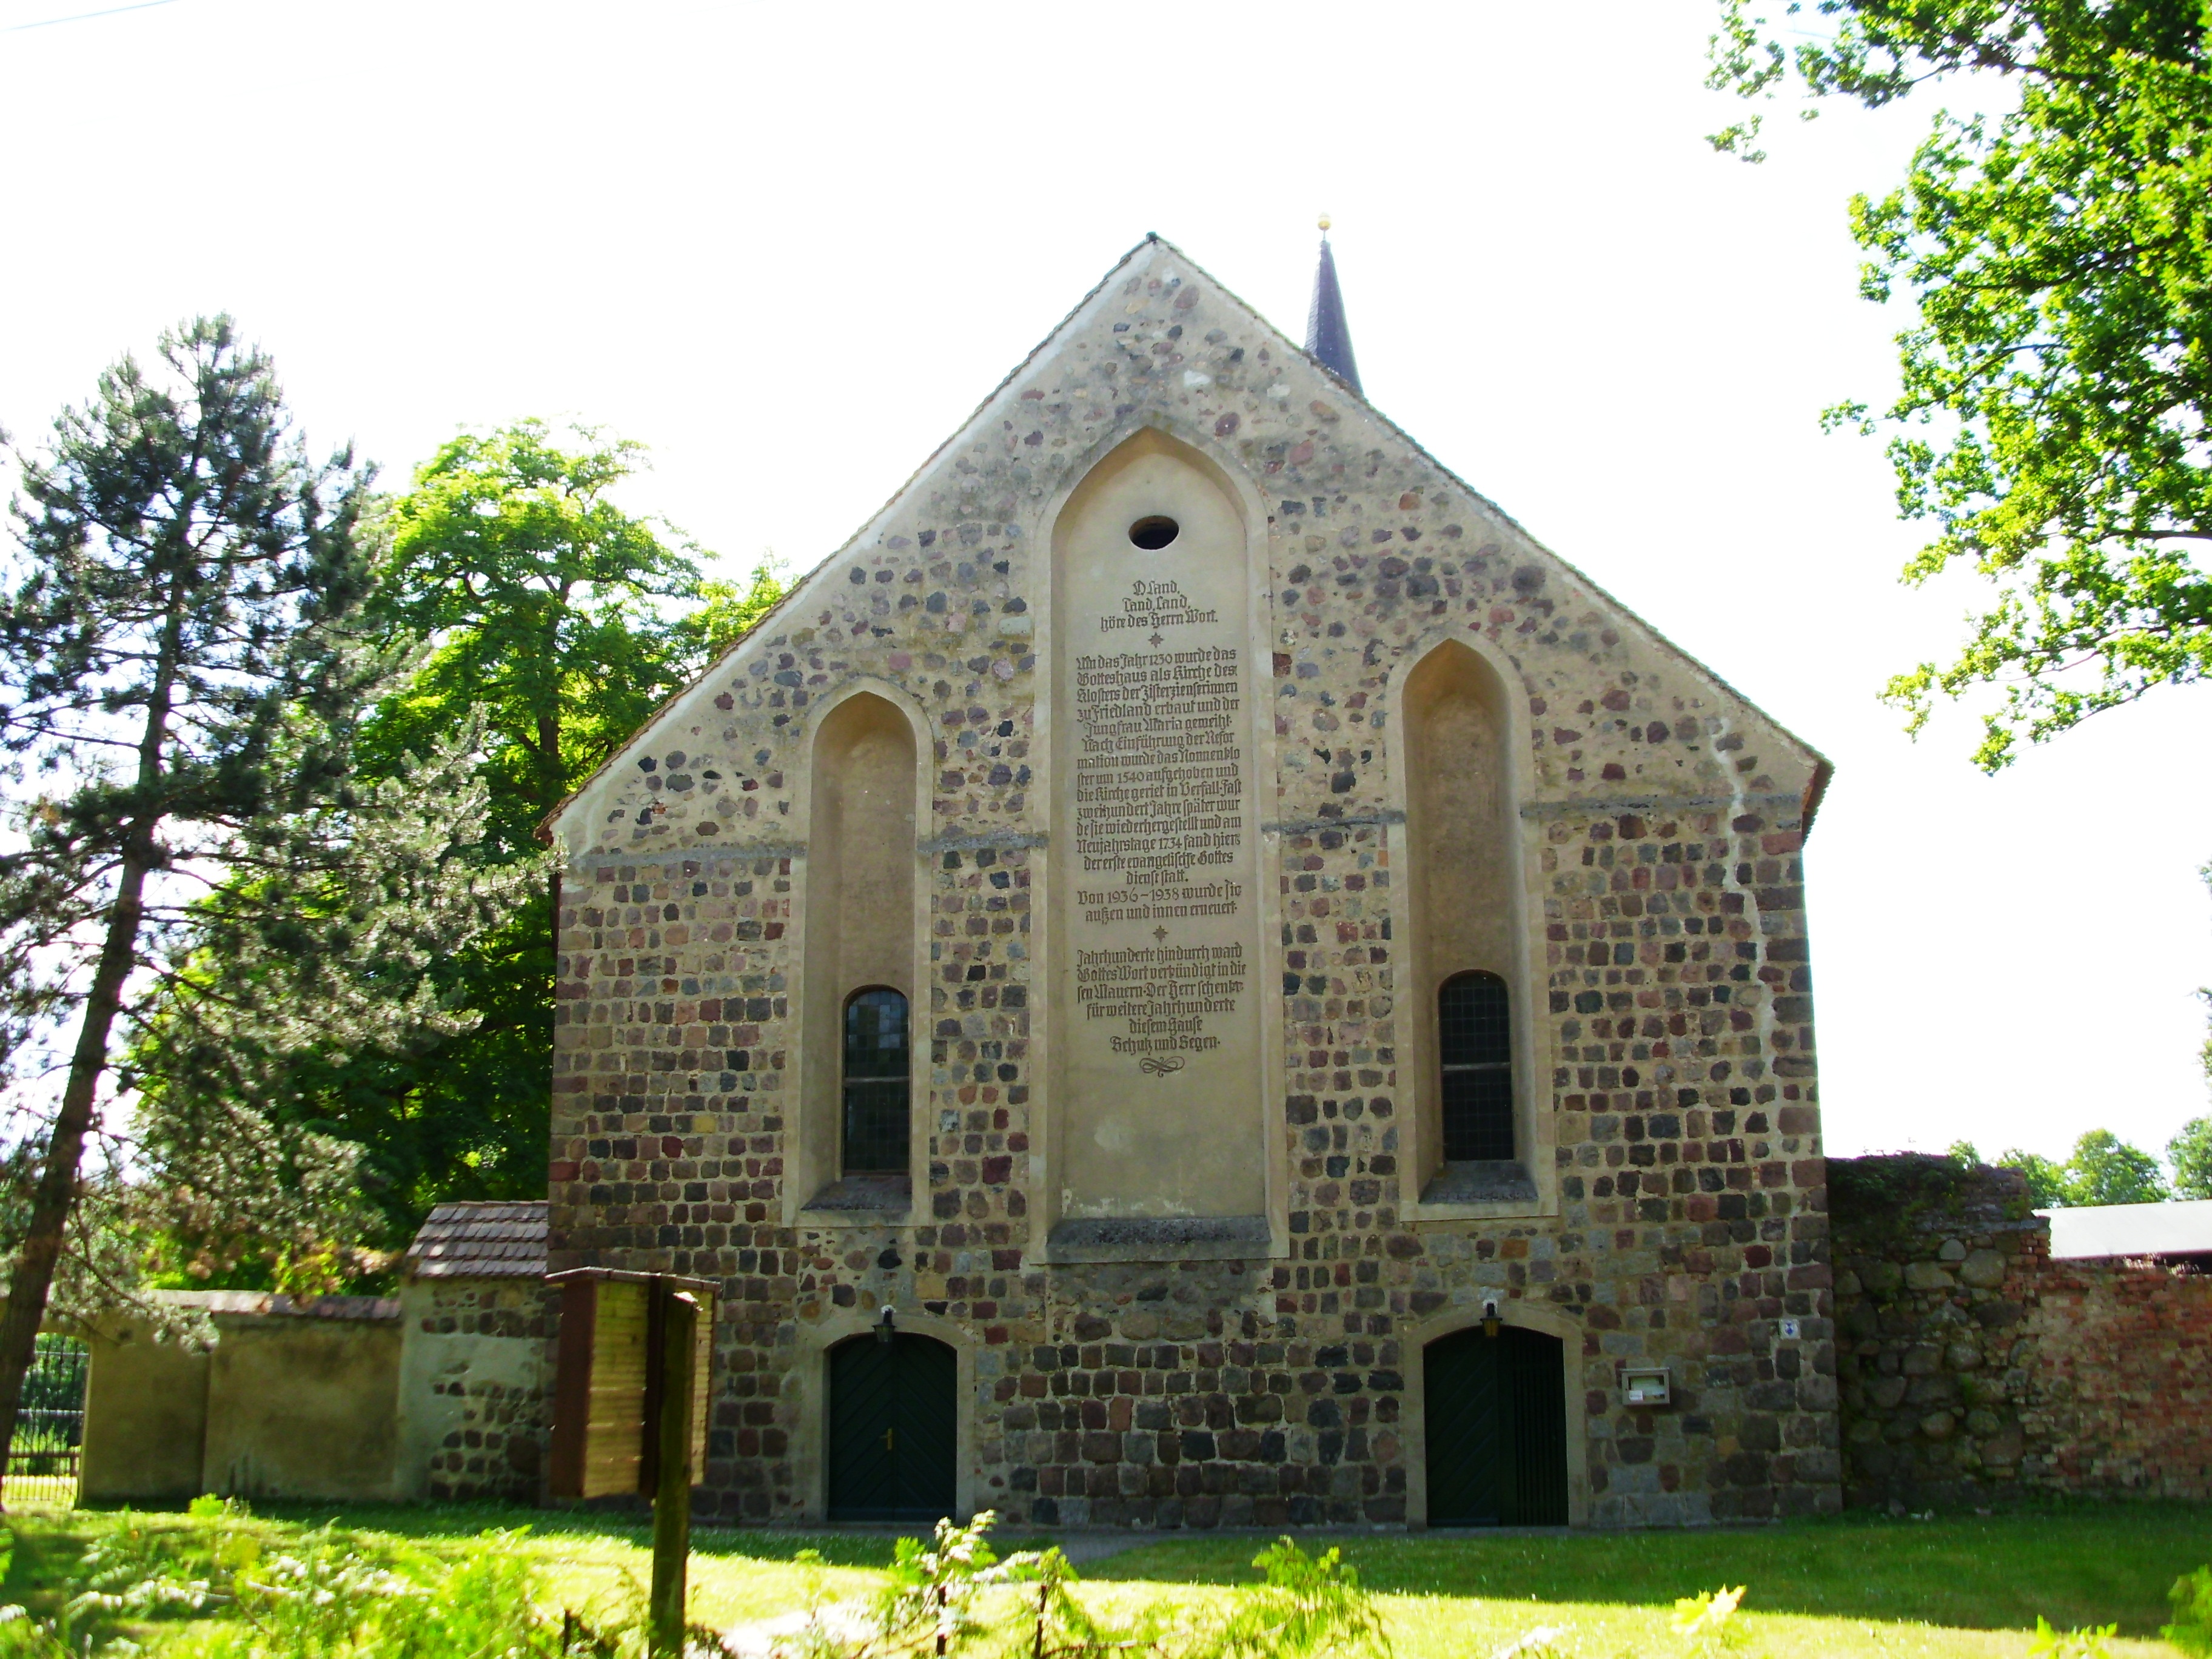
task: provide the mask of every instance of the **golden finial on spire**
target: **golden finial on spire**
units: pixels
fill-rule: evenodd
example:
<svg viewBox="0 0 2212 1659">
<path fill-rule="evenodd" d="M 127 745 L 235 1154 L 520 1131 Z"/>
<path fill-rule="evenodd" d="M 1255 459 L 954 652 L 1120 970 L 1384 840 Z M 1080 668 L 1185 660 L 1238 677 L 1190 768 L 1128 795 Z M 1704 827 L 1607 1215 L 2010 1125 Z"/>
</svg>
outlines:
<svg viewBox="0 0 2212 1659">
<path fill-rule="evenodd" d="M 1325 234 L 1331 229 L 1331 216 L 1325 211 L 1320 215 L 1318 221 L 1318 228 Z"/>
</svg>

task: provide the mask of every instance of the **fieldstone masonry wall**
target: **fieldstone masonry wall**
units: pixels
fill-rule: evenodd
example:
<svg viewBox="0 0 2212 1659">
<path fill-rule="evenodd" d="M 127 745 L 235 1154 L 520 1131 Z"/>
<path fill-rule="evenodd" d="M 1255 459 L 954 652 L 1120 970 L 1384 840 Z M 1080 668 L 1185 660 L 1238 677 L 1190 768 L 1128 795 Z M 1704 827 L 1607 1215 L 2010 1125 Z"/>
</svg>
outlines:
<svg viewBox="0 0 2212 1659">
<path fill-rule="evenodd" d="M 2047 1221 L 2033 1214 L 2022 1176 L 1988 1166 L 1966 1171 L 1941 1158 L 1896 1155 L 1830 1163 L 1836 1235 L 1838 1352 L 1842 1385 L 1846 1501 L 1854 1505 L 1984 1505 L 2037 1490 L 2212 1498 L 2212 1277 L 2194 1267 L 2115 1260 L 2052 1261 Z"/>
<path fill-rule="evenodd" d="M 1563 1331 L 1586 1458 L 1570 1475 L 1579 1517 L 1596 1523 L 1688 1522 L 1833 1509 L 1840 1493 L 1827 1237 L 1799 847 L 1823 772 L 1817 758 L 1534 542 L 1170 246 L 1147 242 L 1133 253 L 884 512 L 625 749 L 558 819 L 565 852 L 551 1187 L 552 1264 L 668 1268 L 723 1285 L 704 1515 L 757 1522 L 810 1515 L 803 1332 L 840 1310 L 909 1309 L 954 1322 L 974 1343 L 975 1498 L 1018 1522 L 1211 1526 L 1417 1522 L 1421 1427 L 1407 1405 L 1423 1340 L 1498 1302 L 1509 1322 L 1535 1308 Z M 1059 1188 L 1043 1098 L 1052 882 L 1074 878 L 1050 811 L 1048 597 L 1053 514 L 1090 467 L 1147 425 L 1206 458 L 1264 511 L 1262 647 L 1246 671 L 1274 745 L 1258 779 L 1261 875 L 1276 906 L 1247 995 L 1280 997 L 1281 1097 L 1267 1103 L 1268 1239 L 1242 1261 L 1045 1261 Z M 1412 1095 L 1399 1063 L 1407 999 L 1434 989 L 1401 981 L 1402 797 L 1386 714 L 1392 685 L 1443 640 L 1482 652 L 1513 690 L 1528 940 L 1515 990 L 1536 1012 L 1535 1076 L 1547 1147 L 1535 1201 L 1414 1217 L 1401 1194 Z M 927 712 L 933 812 L 918 830 L 930 981 L 917 1000 L 916 1133 L 927 1134 L 927 1185 L 907 1215 L 787 1225 L 781 1184 L 798 1099 L 793 1019 L 805 848 L 795 828 L 811 710 L 858 683 L 891 685 Z M 1672 1369 L 1673 1407 L 1627 1407 L 1617 1371 L 1631 1362 Z M 908 386 L 914 362 L 854 374 L 856 412 Z"/>
<path fill-rule="evenodd" d="M 405 1285 L 401 1300 L 406 1325 L 400 1388 L 400 1491 L 438 1501 L 492 1499 L 533 1504 L 540 1499 L 553 1377 L 553 1340 L 558 1313 L 554 1292 L 530 1279 L 420 1279 Z"/>
</svg>

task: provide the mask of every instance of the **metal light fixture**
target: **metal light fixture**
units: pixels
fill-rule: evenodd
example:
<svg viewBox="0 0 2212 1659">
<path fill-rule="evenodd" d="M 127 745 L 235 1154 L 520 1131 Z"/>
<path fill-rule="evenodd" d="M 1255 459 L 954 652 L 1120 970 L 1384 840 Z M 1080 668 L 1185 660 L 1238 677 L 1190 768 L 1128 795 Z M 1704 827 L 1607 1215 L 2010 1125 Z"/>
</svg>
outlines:
<svg viewBox="0 0 2212 1659">
<path fill-rule="evenodd" d="M 1499 1334 L 1500 1320 L 1498 1304 L 1495 1299 L 1486 1299 L 1484 1304 L 1483 1331 L 1486 1337 L 1494 1339 Z"/>
<path fill-rule="evenodd" d="M 893 1310 L 889 1304 L 882 1308 L 880 1322 L 875 1327 L 875 1338 L 878 1342 L 885 1346 L 890 1345 L 896 1334 Z"/>
</svg>

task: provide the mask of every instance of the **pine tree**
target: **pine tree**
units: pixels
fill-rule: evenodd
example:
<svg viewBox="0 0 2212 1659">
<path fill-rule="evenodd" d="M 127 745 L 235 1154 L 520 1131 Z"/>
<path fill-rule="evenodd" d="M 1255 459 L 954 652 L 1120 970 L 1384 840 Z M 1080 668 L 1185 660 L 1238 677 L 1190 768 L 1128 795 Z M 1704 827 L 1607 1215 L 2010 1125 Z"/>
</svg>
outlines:
<svg viewBox="0 0 2212 1659">
<path fill-rule="evenodd" d="M 60 1097 L 17 1160 L 26 1176 L 0 1334 L 0 1447 L 10 1443 L 23 1378 L 85 1189 L 81 1170 L 106 1095 L 138 1079 L 112 1073 L 119 1053 L 161 1069 L 146 1152 L 183 1180 L 150 1184 L 280 1231 L 329 1204 L 335 1148 L 276 1130 L 254 1111 L 302 1048 L 403 1046 L 418 1029 L 466 1023 L 438 1006 L 427 967 L 506 905 L 505 889 L 447 853 L 481 830 L 484 799 L 471 784 L 473 729 L 453 731 L 401 781 L 371 788 L 353 781 L 351 752 L 360 712 L 412 665 L 406 651 L 374 646 L 361 628 L 374 562 L 359 532 L 372 475 L 343 450 L 316 462 L 290 425 L 269 360 L 218 315 L 165 334 L 154 374 L 127 356 L 101 376 L 93 401 L 59 417 L 46 453 L 25 458 L 15 514 L 23 569 L 0 605 L 0 735 L 31 797 L 21 803 L 18 841 L 0 860 L 0 1039 L 19 1050 L 46 1018 L 75 1019 Z"/>
</svg>

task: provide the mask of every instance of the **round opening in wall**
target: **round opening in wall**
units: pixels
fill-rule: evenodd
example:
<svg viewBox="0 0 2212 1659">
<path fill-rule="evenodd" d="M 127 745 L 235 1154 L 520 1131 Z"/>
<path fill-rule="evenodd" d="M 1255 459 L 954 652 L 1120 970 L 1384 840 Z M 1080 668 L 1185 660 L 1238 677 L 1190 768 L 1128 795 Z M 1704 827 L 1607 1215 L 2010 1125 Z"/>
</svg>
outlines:
<svg viewBox="0 0 2212 1659">
<path fill-rule="evenodd" d="M 1139 519 L 1130 526 L 1128 532 L 1130 542 L 1139 548 L 1148 551 L 1165 549 L 1177 538 L 1180 526 L 1175 519 L 1162 515 L 1152 515 Z"/>
</svg>

